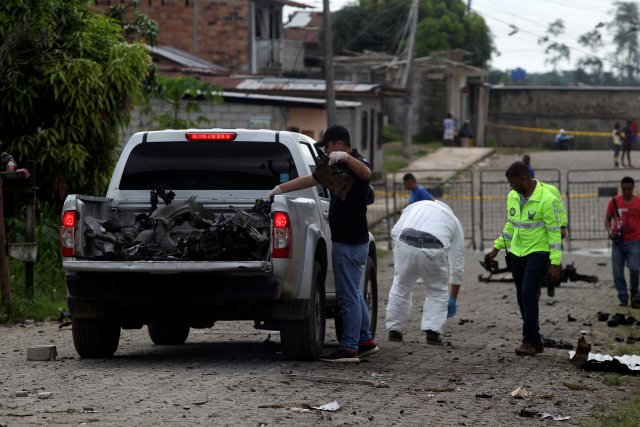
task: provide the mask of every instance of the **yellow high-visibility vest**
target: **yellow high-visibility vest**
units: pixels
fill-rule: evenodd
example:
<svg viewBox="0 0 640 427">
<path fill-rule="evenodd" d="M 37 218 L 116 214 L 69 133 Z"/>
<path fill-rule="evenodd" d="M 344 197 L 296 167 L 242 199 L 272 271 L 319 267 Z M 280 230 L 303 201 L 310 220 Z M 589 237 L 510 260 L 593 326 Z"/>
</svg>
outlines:
<svg viewBox="0 0 640 427">
<path fill-rule="evenodd" d="M 523 196 L 514 190 L 510 191 L 507 198 L 507 220 L 500 236 L 494 242 L 494 248 L 499 249 L 510 248 L 510 252 L 517 256 L 522 257 L 534 252 L 549 252 L 551 265 L 560 265 L 561 258 L 560 211 L 558 205 L 558 197 L 542 185 L 537 184 L 530 198 L 523 203 Z"/>
</svg>

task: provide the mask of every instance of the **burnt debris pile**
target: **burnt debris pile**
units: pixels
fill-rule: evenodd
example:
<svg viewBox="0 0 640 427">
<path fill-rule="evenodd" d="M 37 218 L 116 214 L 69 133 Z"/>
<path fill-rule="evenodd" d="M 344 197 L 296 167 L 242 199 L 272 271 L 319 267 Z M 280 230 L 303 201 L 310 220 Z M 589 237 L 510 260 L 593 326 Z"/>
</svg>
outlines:
<svg viewBox="0 0 640 427">
<path fill-rule="evenodd" d="M 195 196 L 183 201 L 172 203 L 173 197 L 162 197 L 165 205 L 158 208 L 156 195 L 152 193 L 152 205 L 150 214 L 118 213 L 110 220 L 102 221 L 90 216 L 85 217 L 84 235 L 87 240 L 87 248 L 94 248 L 92 259 L 113 260 L 172 260 L 195 261 L 259 261 L 268 259 L 270 237 L 270 203 L 258 199 L 251 209 L 240 209 L 231 207 L 224 213 L 216 214 L 205 209 L 202 203 L 195 201 Z"/>
</svg>

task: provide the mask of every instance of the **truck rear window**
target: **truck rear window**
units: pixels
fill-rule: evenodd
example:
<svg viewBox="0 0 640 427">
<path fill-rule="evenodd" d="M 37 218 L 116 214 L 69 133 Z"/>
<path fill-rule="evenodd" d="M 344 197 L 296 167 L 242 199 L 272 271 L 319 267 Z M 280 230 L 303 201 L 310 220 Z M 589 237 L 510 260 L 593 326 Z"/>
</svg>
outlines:
<svg viewBox="0 0 640 427">
<path fill-rule="evenodd" d="M 284 144 L 272 142 L 206 142 L 200 141 L 190 142 L 181 141 L 177 142 L 156 142 L 139 144 L 132 150 L 126 163 L 119 188 L 123 190 L 154 189 L 161 183 L 174 190 L 239 190 L 258 189 L 269 190 L 281 183 L 296 178 L 298 174 L 291 154 Z"/>
</svg>

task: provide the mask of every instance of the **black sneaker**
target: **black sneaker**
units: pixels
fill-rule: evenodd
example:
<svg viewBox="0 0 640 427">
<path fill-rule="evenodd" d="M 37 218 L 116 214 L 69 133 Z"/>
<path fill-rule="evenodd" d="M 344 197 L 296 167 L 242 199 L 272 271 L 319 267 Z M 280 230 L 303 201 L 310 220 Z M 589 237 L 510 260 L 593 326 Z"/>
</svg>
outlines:
<svg viewBox="0 0 640 427">
<path fill-rule="evenodd" d="M 391 341 L 399 342 L 403 341 L 403 335 L 401 332 L 393 330 L 390 330 L 388 334 L 388 338 L 390 342 Z"/>
<path fill-rule="evenodd" d="M 443 341 L 441 336 L 442 335 L 434 331 L 428 330 L 426 330 L 426 340 L 427 344 L 436 345 L 443 345 Z"/>
<path fill-rule="evenodd" d="M 329 354 L 322 355 L 320 358 L 321 361 L 329 362 L 350 363 L 356 363 L 360 362 L 358 355 L 358 351 L 345 349 L 340 348 Z"/>
<path fill-rule="evenodd" d="M 359 344 L 358 349 L 358 357 L 361 359 L 367 357 L 376 353 L 379 351 L 379 347 L 378 347 L 373 339 L 369 340 Z"/>
</svg>

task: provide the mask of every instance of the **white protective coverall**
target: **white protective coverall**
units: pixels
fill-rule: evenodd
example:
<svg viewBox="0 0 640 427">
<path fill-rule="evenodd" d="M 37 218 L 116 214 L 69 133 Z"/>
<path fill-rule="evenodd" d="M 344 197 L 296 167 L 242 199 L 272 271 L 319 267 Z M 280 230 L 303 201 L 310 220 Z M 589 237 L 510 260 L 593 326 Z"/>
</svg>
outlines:
<svg viewBox="0 0 640 427">
<path fill-rule="evenodd" d="M 391 231 L 391 236 L 395 244 L 394 259 L 394 277 L 386 312 L 386 329 L 404 332 L 412 310 L 412 288 L 419 277 L 423 279 L 427 292 L 423 308 L 423 314 L 421 326 L 422 331 L 430 330 L 439 333 L 443 333 L 443 327 L 447 318 L 449 287 L 449 283 L 461 285 L 464 272 L 464 236 L 461 224 L 449 206 L 440 201 L 427 200 L 413 203 L 405 208 L 400 218 Z M 442 243 L 443 248 L 422 248 L 413 246 L 398 239 L 405 228 L 431 234 Z"/>
</svg>

